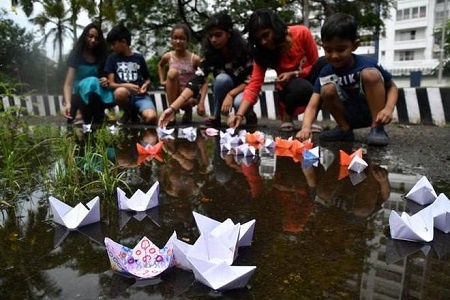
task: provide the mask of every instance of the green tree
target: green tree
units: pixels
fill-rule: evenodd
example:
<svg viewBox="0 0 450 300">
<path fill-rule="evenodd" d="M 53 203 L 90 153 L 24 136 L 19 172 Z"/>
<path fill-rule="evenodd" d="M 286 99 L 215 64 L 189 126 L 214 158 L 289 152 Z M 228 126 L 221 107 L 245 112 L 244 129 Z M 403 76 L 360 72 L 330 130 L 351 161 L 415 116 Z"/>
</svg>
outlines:
<svg viewBox="0 0 450 300">
<path fill-rule="evenodd" d="M 28 32 L 23 28 L 16 24 L 11 19 L 6 19 L 4 11 L 0 11 L 0 43 L 0 82 L 14 85 L 18 84 L 17 90 L 22 93 L 37 90 L 44 93 L 46 89 L 45 78 L 45 73 L 46 69 L 41 66 L 48 66 L 47 72 L 51 73 L 52 67 L 48 59 L 44 54 L 38 42 L 34 40 L 33 34 Z"/>
<path fill-rule="evenodd" d="M 63 48 L 63 44 L 65 37 L 73 37 L 73 28 L 69 25 L 71 25 L 71 16 L 68 17 L 68 12 L 65 7 L 63 0 L 45 0 L 43 3 L 43 12 L 39 13 L 35 18 L 30 19 L 30 21 L 39 26 L 44 33 L 43 39 L 42 43 L 46 44 L 49 39 L 52 39 L 54 53 L 58 48 L 59 62 L 62 62 Z M 47 31 L 47 27 L 51 28 Z"/>
</svg>

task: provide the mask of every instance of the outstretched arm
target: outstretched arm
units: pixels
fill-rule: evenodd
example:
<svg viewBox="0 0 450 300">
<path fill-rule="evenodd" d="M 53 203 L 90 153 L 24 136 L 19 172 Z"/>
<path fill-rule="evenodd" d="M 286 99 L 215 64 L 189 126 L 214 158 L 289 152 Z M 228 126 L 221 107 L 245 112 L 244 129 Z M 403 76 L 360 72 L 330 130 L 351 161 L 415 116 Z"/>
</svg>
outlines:
<svg viewBox="0 0 450 300">
<path fill-rule="evenodd" d="M 317 113 L 320 107 L 320 94 L 316 93 L 313 93 L 307 106 L 304 113 L 304 116 L 302 124 L 302 129 L 296 134 L 296 138 L 300 140 L 300 141 L 304 141 L 310 139 L 312 135 L 312 133 L 311 129 L 312 125 L 315 120 Z"/>
</svg>

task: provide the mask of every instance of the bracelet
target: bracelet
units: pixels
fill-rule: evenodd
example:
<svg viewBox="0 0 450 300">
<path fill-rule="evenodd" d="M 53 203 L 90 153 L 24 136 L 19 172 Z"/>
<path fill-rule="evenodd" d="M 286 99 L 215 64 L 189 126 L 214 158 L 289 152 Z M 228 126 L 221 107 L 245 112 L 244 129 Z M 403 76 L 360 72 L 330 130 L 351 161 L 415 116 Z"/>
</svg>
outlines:
<svg viewBox="0 0 450 300">
<path fill-rule="evenodd" d="M 169 106 L 169 107 L 175 114 L 177 111 L 177 109 L 172 106 Z"/>
<path fill-rule="evenodd" d="M 245 117 L 241 114 L 237 114 L 234 116 L 239 117 L 243 120 L 244 118 Z"/>
<path fill-rule="evenodd" d="M 298 79 L 300 72 L 299 71 L 295 71 L 295 77 L 297 77 Z"/>
</svg>

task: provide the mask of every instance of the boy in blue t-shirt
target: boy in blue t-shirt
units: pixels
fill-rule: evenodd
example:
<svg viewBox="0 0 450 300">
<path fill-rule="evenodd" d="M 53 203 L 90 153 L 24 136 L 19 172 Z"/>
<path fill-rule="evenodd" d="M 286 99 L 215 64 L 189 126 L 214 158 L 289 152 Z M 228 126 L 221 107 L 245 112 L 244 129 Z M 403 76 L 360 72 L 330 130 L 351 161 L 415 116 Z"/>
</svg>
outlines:
<svg viewBox="0 0 450 300">
<path fill-rule="evenodd" d="M 131 39 L 131 35 L 127 28 L 122 25 L 117 25 L 107 34 L 107 40 L 111 45 L 114 53 L 110 54 L 107 59 L 105 65 L 105 71 L 108 75 L 108 80 L 110 88 L 114 89 L 114 97 L 117 103 L 124 113 L 119 122 L 125 123 L 131 120 L 136 120 L 137 114 L 141 117 L 142 121 L 147 123 L 156 124 L 157 117 L 156 108 L 147 91 L 150 84 L 150 77 L 148 68 L 144 58 L 141 54 L 134 52 L 130 49 Z"/>
<path fill-rule="evenodd" d="M 398 89 L 392 79 L 392 75 L 373 59 L 352 53 L 359 47 L 360 40 L 357 36 L 357 25 L 355 20 L 352 16 L 342 13 L 335 13 L 326 19 L 321 29 L 321 36 L 322 44 L 328 64 L 321 71 L 319 77 L 315 82 L 313 94 L 306 108 L 301 131 L 296 134 L 296 138 L 302 141 L 310 138 L 312 124 L 322 103 L 334 118 L 338 126 L 330 130 L 322 132 L 319 136 L 320 141 L 354 141 L 353 129 L 371 127 L 367 140 L 368 145 L 383 146 L 389 144 L 389 139 L 383 127 L 392 121 L 392 116 L 398 99 Z"/>
</svg>

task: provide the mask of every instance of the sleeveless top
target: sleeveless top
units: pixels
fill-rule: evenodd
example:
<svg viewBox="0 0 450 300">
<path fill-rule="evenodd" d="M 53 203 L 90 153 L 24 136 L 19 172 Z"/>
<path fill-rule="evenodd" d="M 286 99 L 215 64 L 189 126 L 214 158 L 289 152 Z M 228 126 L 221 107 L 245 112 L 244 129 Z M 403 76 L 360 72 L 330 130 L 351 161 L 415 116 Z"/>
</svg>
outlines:
<svg viewBox="0 0 450 300">
<path fill-rule="evenodd" d="M 177 69 L 179 72 L 179 80 L 181 88 L 183 89 L 192 78 L 195 74 L 195 71 L 193 63 L 193 55 L 191 52 L 189 57 L 184 59 L 177 58 L 174 54 L 173 50 L 172 52 L 170 52 L 169 68 Z"/>
</svg>

